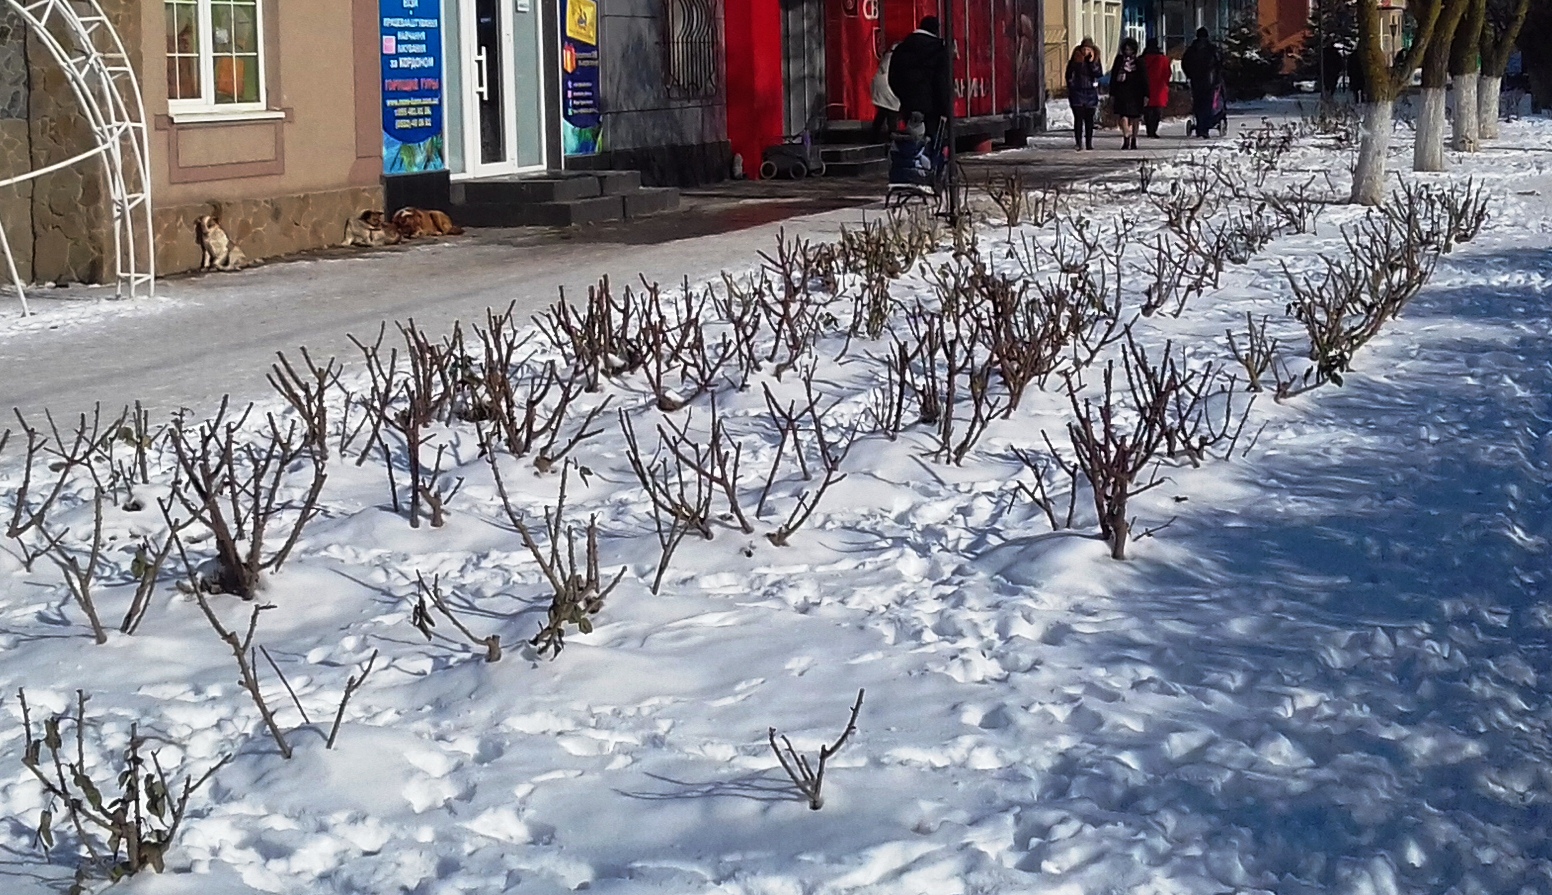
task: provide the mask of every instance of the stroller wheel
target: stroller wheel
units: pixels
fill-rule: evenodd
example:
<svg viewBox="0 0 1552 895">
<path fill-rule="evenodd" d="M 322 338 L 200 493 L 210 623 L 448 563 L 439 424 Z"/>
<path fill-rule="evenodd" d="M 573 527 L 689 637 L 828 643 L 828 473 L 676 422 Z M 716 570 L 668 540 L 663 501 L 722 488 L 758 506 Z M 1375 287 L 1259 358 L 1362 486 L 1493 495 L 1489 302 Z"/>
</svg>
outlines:
<svg viewBox="0 0 1552 895">
<path fill-rule="evenodd" d="M 759 174 L 762 179 L 774 179 L 778 173 L 778 169 L 774 162 L 768 160 L 763 162 L 759 169 Z"/>
<path fill-rule="evenodd" d="M 821 177 L 825 176 L 827 168 L 826 164 L 822 160 L 809 172 L 812 176 Z"/>
<path fill-rule="evenodd" d="M 810 173 L 808 168 L 803 162 L 795 162 L 788 171 L 790 178 L 794 180 L 800 180 L 805 178 Z"/>
</svg>

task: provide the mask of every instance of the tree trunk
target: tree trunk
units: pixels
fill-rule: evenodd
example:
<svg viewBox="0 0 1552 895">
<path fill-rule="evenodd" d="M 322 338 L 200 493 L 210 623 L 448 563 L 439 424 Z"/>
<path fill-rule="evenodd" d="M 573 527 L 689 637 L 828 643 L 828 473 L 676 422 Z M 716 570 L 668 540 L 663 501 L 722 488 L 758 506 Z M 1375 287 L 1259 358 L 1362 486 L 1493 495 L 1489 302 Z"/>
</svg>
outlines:
<svg viewBox="0 0 1552 895">
<path fill-rule="evenodd" d="M 1421 108 L 1417 118 L 1414 145 L 1414 170 L 1422 172 L 1441 172 L 1446 170 L 1446 161 L 1444 153 L 1444 137 L 1446 114 L 1446 90 L 1439 87 L 1424 87 L 1421 92 Z"/>
<path fill-rule="evenodd" d="M 1378 99 L 1363 106 L 1363 119 L 1357 167 L 1355 171 L 1350 203 L 1377 206 L 1383 203 L 1387 160 L 1393 129 L 1394 99 Z"/>
<path fill-rule="evenodd" d="M 1453 148 L 1458 151 L 1475 152 L 1479 149 L 1480 135 L 1478 104 L 1478 87 L 1479 75 L 1474 70 L 1452 77 L 1455 96 L 1455 114 L 1453 120 Z"/>
<path fill-rule="evenodd" d="M 1480 80 L 1478 91 L 1478 112 L 1480 135 L 1480 140 L 1493 140 L 1499 138 L 1500 103 L 1502 76 L 1483 75 Z"/>
<path fill-rule="evenodd" d="M 1481 67 L 1487 0 L 1470 0 L 1467 9 L 1454 34 L 1450 51 L 1450 73 L 1455 90 L 1456 112 L 1453 122 L 1453 148 L 1458 151 L 1475 152 L 1479 147 L 1479 120 L 1477 112 L 1477 90 Z"/>
<path fill-rule="evenodd" d="M 1414 171 L 1440 172 L 1446 170 L 1444 147 L 1447 95 L 1445 89 L 1449 82 L 1450 51 L 1453 36 L 1470 0 L 1449 0 L 1443 6 L 1435 26 L 1434 38 L 1424 52 L 1421 65 L 1422 109 L 1417 124 L 1414 143 Z"/>
</svg>

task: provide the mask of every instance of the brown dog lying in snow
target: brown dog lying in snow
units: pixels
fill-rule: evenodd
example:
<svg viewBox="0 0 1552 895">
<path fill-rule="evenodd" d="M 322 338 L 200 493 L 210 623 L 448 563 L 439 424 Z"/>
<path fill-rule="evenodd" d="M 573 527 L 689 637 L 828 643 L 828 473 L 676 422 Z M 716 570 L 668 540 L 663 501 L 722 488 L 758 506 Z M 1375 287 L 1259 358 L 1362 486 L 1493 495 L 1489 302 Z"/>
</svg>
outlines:
<svg viewBox="0 0 1552 895">
<path fill-rule="evenodd" d="M 406 207 L 395 212 L 391 221 L 404 239 L 412 239 L 424 236 L 461 235 L 465 232 L 454 224 L 446 213 L 436 210 L 428 210 L 412 207 Z"/>
</svg>

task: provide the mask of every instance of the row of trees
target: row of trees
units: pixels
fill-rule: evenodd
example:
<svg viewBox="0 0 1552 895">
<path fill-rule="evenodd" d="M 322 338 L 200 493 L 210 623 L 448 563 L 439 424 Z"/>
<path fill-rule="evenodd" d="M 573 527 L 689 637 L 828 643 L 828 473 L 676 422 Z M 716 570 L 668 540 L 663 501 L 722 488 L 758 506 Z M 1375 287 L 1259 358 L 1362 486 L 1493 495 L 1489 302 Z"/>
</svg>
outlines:
<svg viewBox="0 0 1552 895">
<path fill-rule="evenodd" d="M 1356 0 L 1357 52 L 1365 75 L 1366 91 L 1358 162 L 1350 201 L 1371 206 L 1381 204 L 1385 195 L 1386 161 L 1392 135 L 1395 101 L 1410 84 L 1414 73 L 1422 69 L 1422 99 L 1414 146 L 1414 170 L 1439 171 L 1444 170 L 1445 89 L 1452 86 L 1456 99 L 1452 145 L 1459 151 L 1477 151 L 1482 140 L 1496 138 L 1502 79 L 1531 5 L 1531 0 L 1412 0 L 1406 11 L 1416 22 L 1412 45 L 1392 59 L 1384 52 L 1380 39 L 1382 28 L 1379 0 Z M 1326 3 L 1316 11 L 1324 15 Z"/>
</svg>

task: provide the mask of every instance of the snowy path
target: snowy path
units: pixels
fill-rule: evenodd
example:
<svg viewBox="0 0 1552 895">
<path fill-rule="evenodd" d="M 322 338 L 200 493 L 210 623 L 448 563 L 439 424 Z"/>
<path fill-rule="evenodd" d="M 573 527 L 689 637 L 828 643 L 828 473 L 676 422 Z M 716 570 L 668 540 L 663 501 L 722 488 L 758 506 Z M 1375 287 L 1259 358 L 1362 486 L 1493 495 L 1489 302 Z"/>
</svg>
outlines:
<svg viewBox="0 0 1552 895">
<path fill-rule="evenodd" d="M 95 647 L 47 561 L 26 573 L 8 545 L 0 564 L 0 892 L 53 895 L 68 885 L 68 857 L 45 863 L 32 841 L 42 799 L 13 759 L 21 741 L 13 692 L 24 685 L 38 713 L 63 710 L 76 686 L 94 691 L 91 715 L 112 745 L 137 721 L 165 740 L 164 759 L 196 772 L 231 750 L 240 754 L 199 797 L 163 875 L 143 875 L 115 890 L 138 895 L 426 895 L 591 892 L 619 895 L 1379 895 L 1552 893 L 1552 158 L 1508 148 L 1552 145 L 1552 122 L 1510 124 L 1501 145 L 1464 162 L 1495 194 L 1495 217 L 1481 237 L 1442 258 L 1430 286 L 1359 355 L 1345 385 L 1254 408 L 1264 432 L 1249 455 L 1199 468 L 1168 466 L 1169 482 L 1133 505 L 1145 524 L 1177 520 L 1118 564 L 1088 531 L 1054 533 L 1009 482 L 1026 474 L 1007 448 L 1039 448 L 1039 430 L 1059 433 L 1070 413 L 1055 390 L 1027 396 L 1014 420 L 996 423 L 962 467 L 927 460 L 921 426 L 893 441 L 871 434 L 846 458 L 847 476 L 787 548 L 719 525 L 714 540 L 687 542 L 656 597 L 647 590 L 658 552 L 646 504 L 613 431 L 578 449 L 589 475 L 572 479 L 570 513 L 598 515 L 605 567 L 629 569 L 589 635 L 574 635 L 553 663 L 521 647 L 545 613 L 541 575 L 505 522 L 467 426 L 448 435 L 467 483 L 445 528 L 412 530 L 388 506 L 381 467 L 332 464 L 324 508 L 268 591 L 260 634 L 316 721 L 332 712 L 345 678 L 376 649 L 380 668 L 351 705 L 338 752 L 321 749 L 321 723 L 304 724 L 267 672 L 265 681 L 299 754 L 282 762 L 235 682 L 231 660 L 188 599 L 163 586 L 140 633 Z M 1284 318 L 1283 262 L 1309 266 L 1362 211 L 1332 206 L 1314 235 L 1283 235 L 1181 315 L 1140 320 L 1139 339 L 1186 346 L 1194 363 L 1225 360 L 1224 329 L 1265 313 L 1296 362 L 1299 326 Z M 798 803 L 764 743 L 775 725 L 808 752 L 837 735 L 856 689 L 868 691 L 856 739 L 831 764 L 822 812 Z M 441 630 L 429 643 L 409 623 L 415 572 L 440 576 L 476 632 L 499 631 L 510 653 L 493 666 Z M 862 411 L 881 374 L 860 348 L 838 363 L 832 340 L 818 382 L 843 420 Z M 113 571 L 98 598 L 116 620 L 134 586 L 124 571 L 134 542 L 158 521 L 113 509 L 107 522 Z M 757 469 L 774 453 L 756 388 L 719 405 Z M 507 457 L 516 504 L 534 519 L 555 500 L 557 477 Z M 658 417 L 636 378 L 606 386 L 647 434 Z M 789 469 L 761 533 L 804 486 Z M 1084 208 L 1102 223 L 1130 200 L 1097 193 Z M 76 492 L 58 523 L 90 527 L 90 509 Z M 1288 166 L 1307 170 L 1331 160 L 1301 147 Z M 0 466 L 0 485 L 17 481 L 14 447 Z M 920 277 L 904 277 L 900 294 L 926 294 Z M 224 596 L 218 605 L 237 620 L 245 607 Z"/>
</svg>

